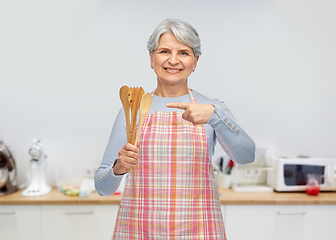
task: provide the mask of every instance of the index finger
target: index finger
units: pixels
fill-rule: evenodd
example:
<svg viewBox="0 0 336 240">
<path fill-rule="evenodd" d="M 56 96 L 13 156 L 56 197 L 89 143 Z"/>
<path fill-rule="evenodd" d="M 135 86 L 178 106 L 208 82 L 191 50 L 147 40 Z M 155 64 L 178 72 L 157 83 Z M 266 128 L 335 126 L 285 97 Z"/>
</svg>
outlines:
<svg viewBox="0 0 336 240">
<path fill-rule="evenodd" d="M 167 103 L 166 106 L 170 108 L 177 108 L 185 110 L 187 109 L 189 103 L 184 103 L 178 102 L 180 103 Z"/>
<path fill-rule="evenodd" d="M 123 148 L 128 151 L 131 151 L 138 152 L 139 149 L 137 149 L 139 148 L 130 143 L 126 143 Z"/>
</svg>

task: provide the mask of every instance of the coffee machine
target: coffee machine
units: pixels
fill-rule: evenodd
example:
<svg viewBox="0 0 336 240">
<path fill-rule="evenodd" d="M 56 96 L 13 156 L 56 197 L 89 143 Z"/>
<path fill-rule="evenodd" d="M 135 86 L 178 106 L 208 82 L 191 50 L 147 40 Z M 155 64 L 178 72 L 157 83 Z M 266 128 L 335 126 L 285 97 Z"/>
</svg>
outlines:
<svg viewBox="0 0 336 240">
<path fill-rule="evenodd" d="M 0 197 L 14 192 L 18 190 L 17 183 L 17 171 L 15 161 L 10 151 L 6 145 L 1 141 L 0 142 Z"/>
</svg>

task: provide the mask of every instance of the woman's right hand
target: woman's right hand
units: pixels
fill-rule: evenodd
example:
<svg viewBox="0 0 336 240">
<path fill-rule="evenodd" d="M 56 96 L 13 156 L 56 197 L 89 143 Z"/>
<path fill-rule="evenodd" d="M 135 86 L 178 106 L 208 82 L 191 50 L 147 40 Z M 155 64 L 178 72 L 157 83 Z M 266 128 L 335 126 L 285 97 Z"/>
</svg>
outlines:
<svg viewBox="0 0 336 240">
<path fill-rule="evenodd" d="M 113 170 L 115 175 L 120 175 L 125 173 L 128 171 L 133 171 L 137 168 L 138 162 L 138 154 L 139 148 L 129 143 L 126 143 L 120 150 L 118 153 L 118 159 L 116 164 L 114 165 Z"/>
</svg>

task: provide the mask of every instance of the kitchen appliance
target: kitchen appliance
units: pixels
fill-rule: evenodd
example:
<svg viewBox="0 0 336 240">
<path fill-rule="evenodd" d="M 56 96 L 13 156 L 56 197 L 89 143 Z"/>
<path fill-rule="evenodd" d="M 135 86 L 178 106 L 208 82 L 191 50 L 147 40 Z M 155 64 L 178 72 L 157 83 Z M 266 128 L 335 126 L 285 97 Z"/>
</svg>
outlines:
<svg viewBox="0 0 336 240">
<path fill-rule="evenodd" d="M 3 196 L 14 192 L 18 190 L 17 185 L 17 171 L 15 161 L 10 151 L 6 145 L 1 141 L 0 142 L 0 196 Z"/>
<path fill-rule="evenodd" d="M 299 191 L 306 191 L 307 179 L 307 174 L 313 174 L 317 175 L 321 177 L 320 186 L 320 191 L 336 191 L 336 158 L 275 158 L 273 165 L 273 170 L 268 172 L 267 180 L 267 184 L 272 187 L 276 191 L 280 192 Z"/>
<path fill-rule="evenodd" d="M 272 150 L 269 148 L 257 148 L 255 154 L 255 159 L 253 163 L 242 165 L 236 163 L 232 169 L 233 181 L 231 188 L 236 192 L 273 192 L 273 188 L 267 185 L 267 176 L 269 171 L 273 170 L 272 161 L 274 157 Z"/>
<path fill-rule="evenodd" d="M 46 160 L 47 156 L 46 156 L 40 140 L 34 139 L 33 138 L 33 143 L 30 149 L 29 148 L 29 153 L 32 158 L 30 164 L 31 171 L 31 175 L 32 177 L 29 185 L 22 193 L 23 196 L 38 196 L 47 194 L 51 191 L 51 187 L 48 184 L 45 177 L 45 170 L 47 166 L 47 164 Z"/>
</svg>

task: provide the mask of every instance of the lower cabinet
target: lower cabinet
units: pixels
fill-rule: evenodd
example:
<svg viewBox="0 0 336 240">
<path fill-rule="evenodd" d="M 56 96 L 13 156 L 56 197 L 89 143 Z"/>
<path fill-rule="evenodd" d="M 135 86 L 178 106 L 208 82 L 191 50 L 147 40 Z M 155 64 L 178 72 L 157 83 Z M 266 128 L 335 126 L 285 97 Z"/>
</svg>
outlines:
<svg viewBox="0 0 336 240">
<path fill-rule="evenodd" d="M 41 225 L 40 210 L 40 206 L 36 205 L 0 205 L 0 240 L 41 240 Z"/>
<path fill-rule="evenodd" d="M 0 240 L 7 240 L 74 240 L 111 239 L 113 232 L 119 205 L 0 205 Z"/>
<path fill-rule="evenodd" d="M 336 205 L 225 205 L 225 211 L 226 235 L 229 240 L 240 240 L 244 239 L 255 240 L 314 240 L 318 239 L 329 240 L 335 240 L 336 212 Z"/>
<path fill-rule="evenodd" d="M 104 239 L 111 239 L 115 224 L 117 213 L 119 206 L 117 205 L 42 205 L 41 208 L 42 232 L 42 240 L 81 240 Z"/>
<path fill-rule="evenodd" d="M 225 209 L 225 205 L 221 205 L 221 209 L 223 217 L 224 225 L 225 226 L 226 226 L 225 215 L 226 217 Z"/>
<path fill-rule="evenodd" d="M 86 240 L 99 239 L 106 240 L 111 239 L 113 233 L 119 205 L 0 205 L 0 240 Z M 335 240 L 336 212 L 336 205 L 222 205 L 221 207 L 223 214 L 227 239 L 232 240 L 306 240 L 314 240 L 318 239 L 329 240 Z"/>
</svg>

